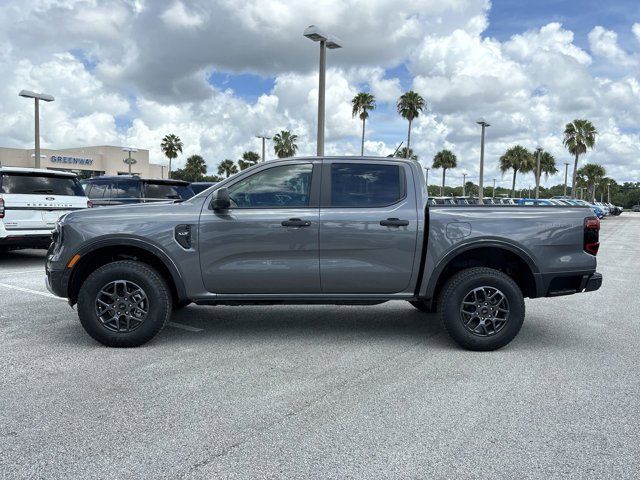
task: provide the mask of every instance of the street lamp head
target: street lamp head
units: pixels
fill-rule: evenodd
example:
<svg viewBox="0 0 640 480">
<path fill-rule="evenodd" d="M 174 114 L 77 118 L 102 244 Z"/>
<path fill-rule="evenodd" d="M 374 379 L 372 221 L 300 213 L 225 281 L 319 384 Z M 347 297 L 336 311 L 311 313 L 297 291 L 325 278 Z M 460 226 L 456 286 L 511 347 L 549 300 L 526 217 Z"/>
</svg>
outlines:
<svg viewBox="0 0 640 480">
<path fill-rule="evenodd" d="M 255 138 L 259 138 L 267 140 L 271 139 L 271 137 L 265 134 L 260 134 L 255 136 L 257 137 Z"/>
<path fill-rule="evenodd" d="M 40 100 L 47 102 L 51 102 L 55 100 L 53 96 L 48 94 L 41 93 L 37 93 L 32 91 L 26 90 L 22 90 L 19 92 L 19 96 L 26 98 L 32 98 Z"/>
<path fill-rule="evenodd" d="M 476 122 L 477 124 L 482 125 L 486 127 L 488 127 L 491 125 L 483 118 L 479 118 Z"/>
<path fill-rule="evenodd" d="M 303 35 L 313 41 L 326 41 L 327 37 L 318 27 L 314 25 L 310 25 L 304 30 Z"/>
<path fill-rule="evenodd" d="M 326 43 L 326 47 L 329 49 L 334 49 L 341 48 L 342 46 L 339 39 L 337 37 L 330 35 L 327 39 Z"/>
<path fill-rule="evenodd" d="M 543 151 L 543 147 L 539 146 L 538 147 L 537 145 L 536 150 L 540 152 Z"/>
<path fill-rule="evenodd" d="M 126 152 L 130 152 L 134 153 L 138 151 L 136 148 L 127 147 L 123 147 L 122 150 L 122 151 Z"/>
</svg>

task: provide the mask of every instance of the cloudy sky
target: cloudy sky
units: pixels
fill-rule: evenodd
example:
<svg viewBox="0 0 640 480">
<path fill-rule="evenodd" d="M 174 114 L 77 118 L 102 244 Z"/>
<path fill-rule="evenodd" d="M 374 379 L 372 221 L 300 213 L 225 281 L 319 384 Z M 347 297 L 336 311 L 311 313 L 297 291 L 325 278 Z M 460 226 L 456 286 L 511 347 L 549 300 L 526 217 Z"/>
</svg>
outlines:
<svg viewBox="0 0 640 480">
<path fill-rule="evenodd" d="M 457 153 L 459 166 L 448 175 L 448 185 L 460 184 L 463 172 L 477 182 L 480 131 L 474 120 L 483 116 L 493 125 L 487 130 L 486 176 L 510 187 L 509 175 L 503 178 L 497 168 L 498 158 L 506 148 L 519 143 L 532 150 L 538 144 L 552 152 L 561 168 L 571 159 L 560 144 L 564 124 L 575 118 L 590 118 L 600 132 L 596 150 L 587 154 L 586 160 L 603 164 L 610 175 L 620 181 L 640 179 L 640 3 L 636 0 L 573 0 L 313 0 L 2 0 L 0 11 L 0 146 L 30 148 L 33 141 L 33 105 L 16 94 L 23 88 L 54 94 L 56 101 L 41 108 L 43 147 L 56 148 L 111 144 L 150 149 L 152 163 L 164 162 L 159 146 L 163 134 L 176 133 L 186 146 L 178 167 L 190 153 L 203 154 L 212 172 L 222 158 L 238 159 L 243 151 L 261 149 L 256 134 L 289 129 L 299 136 L 300 154 L 314 154 L 317 98 L 317 45 L 301 36 L 308 24 L 316 24 L 340 38 L 345 48 L 328 53 L 326 153 L 358 154 L 361 122 L 351 117 L 350 100 L 359 91 L 372 91 L 379 105 L 368 121 L 366 154 L 387 155 L 406 137 L 406 122 L 395 113 L 395 101 L 402 92 L 413 88 L 427 100 L 428 109 L 413 125 L 412 146 L 426 167 L 439 149 L 448 148 Z M 522 177 L 521 187 L 534 183 L 531 175 Z M 562 183 L 561 174 L 546 183 Z"/>
</svg>

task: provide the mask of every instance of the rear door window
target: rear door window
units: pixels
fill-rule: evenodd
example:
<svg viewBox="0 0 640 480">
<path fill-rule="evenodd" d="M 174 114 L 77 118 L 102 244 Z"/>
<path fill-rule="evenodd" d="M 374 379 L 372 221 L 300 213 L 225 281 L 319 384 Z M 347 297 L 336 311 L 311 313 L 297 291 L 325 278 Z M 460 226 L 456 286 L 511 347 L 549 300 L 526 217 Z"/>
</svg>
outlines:
<svg viewBox="0 0 640 480">
<path fill-rule="evenodd" d="M 399 165 L 364 163 L 331 163 L 331 207 L 381 207 L 390 205 L 404 198 L 406 191 L 404 173 Z"/>
<path fill-rule="evenodd" d="M 73 177 L 60 176 L 41 174 L 25 173 L 3 172 L 0 178 L 0 193 L 9 194 L 49 195 L 72 196 L 85 196 L 84 191 L 77 179 Z"/>
<path fill-rule="evenodd" d="M 117 180 L 114 185 L 111 192 L 111 198 L 114 199 L 125 201 L 127 200 L 134 201 L 140 198 L 141 194 L 140 187 L 140 182 L 135 180 Z"/>
<path fill-rule="evenodd" d="M 171 184 L 160 182 L 154 182 L 150 181 L 145 183 L 145 198 L 153 200 L 178 200 L 180 199 L 185 200 L 194 196 L 194 192 L 188 185 L 176 184 Z"/>
<path fill-rule="evenodd" d="M 108 191 L 110 186 L 110 182 L 92 182 L 88 193 L 88 197 L 93 200 L 107 199 L 109 198 Z"/>
</svg>

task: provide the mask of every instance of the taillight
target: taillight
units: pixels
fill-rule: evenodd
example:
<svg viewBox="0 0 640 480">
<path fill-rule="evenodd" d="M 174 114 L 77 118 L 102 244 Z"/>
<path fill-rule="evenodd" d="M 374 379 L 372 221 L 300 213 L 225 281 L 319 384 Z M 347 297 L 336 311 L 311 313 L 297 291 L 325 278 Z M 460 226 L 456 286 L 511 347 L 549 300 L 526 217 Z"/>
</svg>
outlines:
<svg viewBox="0 0 640 480">
<path fill-rule="evenodd" d="M 584 251 L 588 253 L 593 255 L 597 255 L 599 248 L 599 238 L 600 222 L 597 217 L 587 217 L 584 221 L 584 241 L 583 245 Z"/>
<path fill-rule="evenodd" d="M 93 204 L 91 200 L 88 200 L 87 203 L 87 208 L 92 208 L 93 206 Z"/>
<path fill-rule="evenodd" d="M 1 196 L 0 199 L 0 218 L 4 218 L 5 214 L 5 205 L 4 200 Z"/>
</svg>

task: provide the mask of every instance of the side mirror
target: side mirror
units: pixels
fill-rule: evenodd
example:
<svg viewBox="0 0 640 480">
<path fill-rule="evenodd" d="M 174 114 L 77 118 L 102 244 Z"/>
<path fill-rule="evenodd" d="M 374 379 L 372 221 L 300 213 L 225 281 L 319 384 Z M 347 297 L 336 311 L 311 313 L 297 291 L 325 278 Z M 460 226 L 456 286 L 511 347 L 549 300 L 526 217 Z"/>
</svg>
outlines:
<svg viewBox="0 0 640 480">
<path fill-rule="evenodd" d="M 217 190 L 213 197 L 211 202 L 210 207 L 213 211 L 225 210 L 229 209 L 231 205 L 228 189 L 224 187 Z"/>
</svg>

